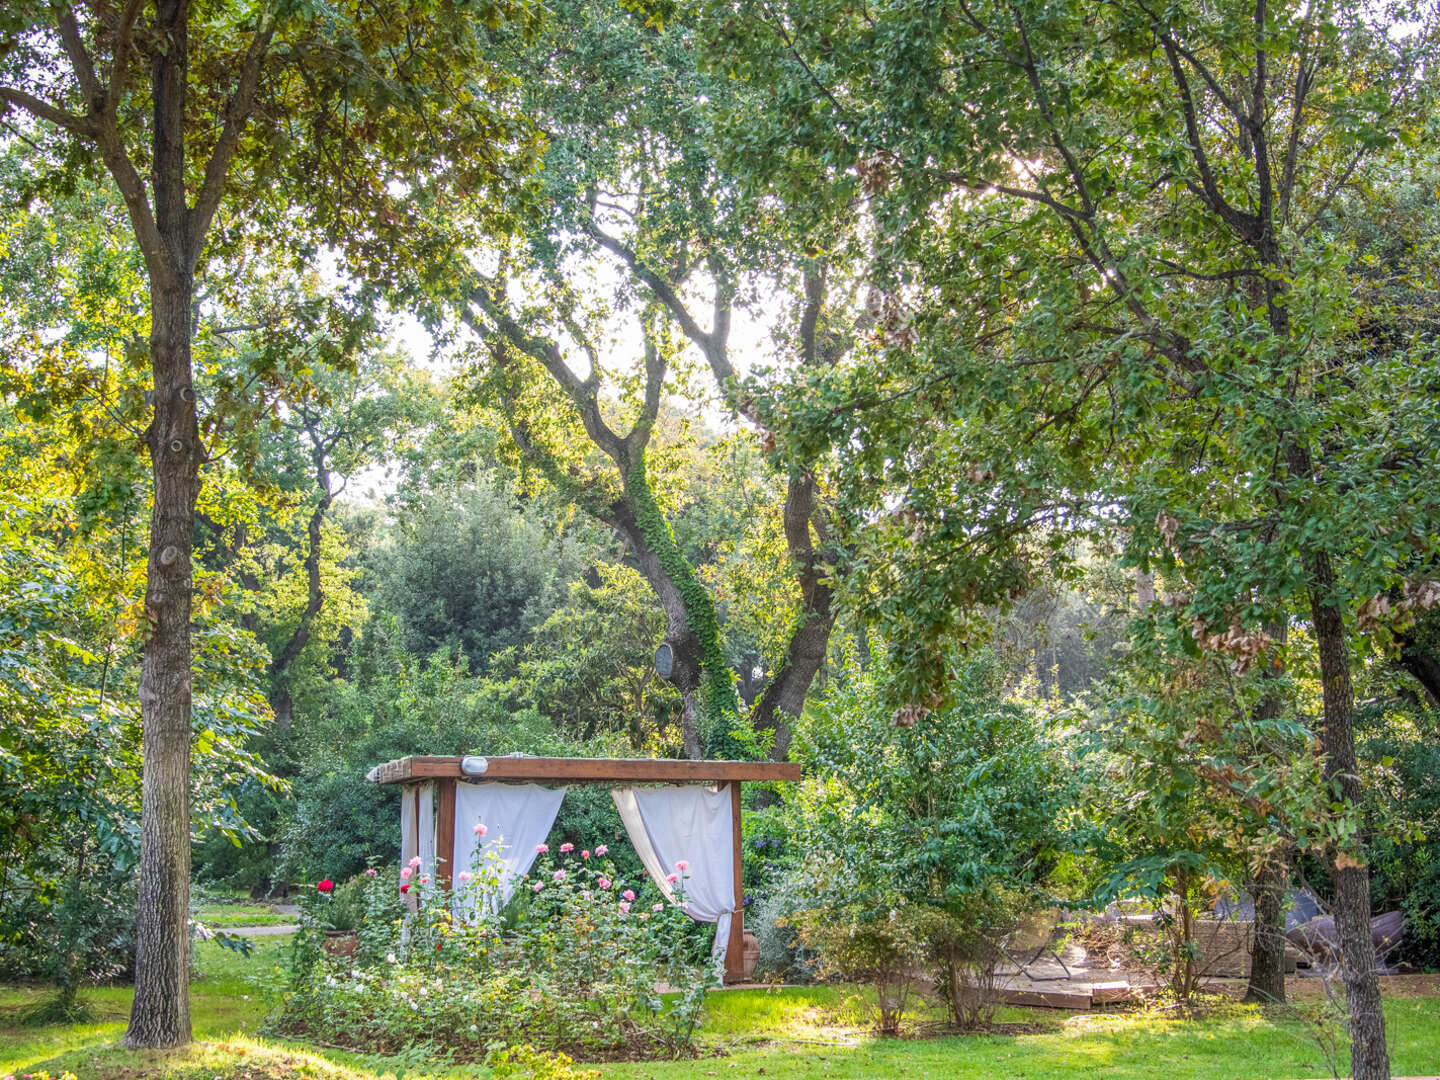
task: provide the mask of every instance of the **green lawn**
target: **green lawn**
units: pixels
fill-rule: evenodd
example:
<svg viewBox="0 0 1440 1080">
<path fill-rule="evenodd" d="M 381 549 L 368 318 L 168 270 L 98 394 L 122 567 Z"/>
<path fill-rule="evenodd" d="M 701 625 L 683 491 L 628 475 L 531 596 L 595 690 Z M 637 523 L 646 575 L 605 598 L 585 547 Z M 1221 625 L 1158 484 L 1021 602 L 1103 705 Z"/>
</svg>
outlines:
<svg viewBox="0 0 1440 1080">
<path fill-rule="evenodd" d="M 242 893 L 228 894 L 209 892 L 195 915 L 199 921 L 215 929 L 226 929 L 245 926 L 263 926 L 291 924 L 296 921 L 293 916 L 282 913 L 271 903 L 254 900 Z"/>
<path fill-rule="evenodd" d="M 718 1054 L 691 1062 L 602 1065 L 602 1076 L 632 1080 L 681 1080 L 763 1076 L 770 1080 L 844 1080 L 848 1078 L 1075 1080 L 1082 1078 L 1201 1080 L 1322 1077 L 1328 1075 L 1324 1060 L 1300 1021 L 1236 1006 L 1220 1015 L 1197 1021 L 1137 1015 L 1095 1013 L 1072 1016 L 1044 1010 L 1006 1010 L 998 1019 L 1044 1026 L 1038 1034 L 876 1040 L 863 1031 L 862 1004 L 854 992 L 835 988 L 769 991 L 730 991 L 712 996 L 705 1040 Z M 285 938 L 261 938 L 249 960 L 204 943 L 197 953 L 202 974 L 193 985 L 192 1008 L 197 1046 L 179 1055 L 125 1053 L 114 1045 L 123 1032 L 130 992 L 122 988 L 99 990 L 89 995 L 99 1014 L 94 1025 L 29 1028 L 20 1022 L 22 1012 L 42 997 L 35 989 L 0 989 L 0 1074 L 71 1070 L 81 1080 L 275 1080 L 436 1080 L 487 1075 L 476 1066 L 441 1068 L 417 1055 L 411 1060 L 388 1060 L 258 1038 L 252 1035 L 282 987 Z M 1440 998 L 1396 998 L 1386 1003 L 1396 1075 L 1435 1073 L 1440 1065 Z"/>
</svg>

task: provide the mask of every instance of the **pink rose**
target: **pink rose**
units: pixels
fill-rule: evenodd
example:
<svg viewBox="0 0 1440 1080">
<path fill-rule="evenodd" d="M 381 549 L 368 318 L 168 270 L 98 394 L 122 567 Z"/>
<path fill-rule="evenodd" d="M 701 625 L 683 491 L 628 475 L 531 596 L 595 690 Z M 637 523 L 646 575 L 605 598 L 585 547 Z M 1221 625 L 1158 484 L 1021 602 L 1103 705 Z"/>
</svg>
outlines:
<svg viewBox="0 0 1440 1080">
<path fill-rule="evenodd" d="M 608 853 L 608 846 L 601 844 L 595 850 L 595 854 L 602 857 Z"/>
<path fill-rule="evenodd" d="M 536 854 L 543 854 L 549 852 L 548 844 L 541 843 L 536 846 Z"/>
<path fill-rule="evenodd" d="M 582 850 L 581 855 L 581 859 L 588 859 L 591 854 L 589 850 Z"/>
<path fill-rule="evenodd" d="M 429 883 L 430 879 L 428 875 L 422 875 L 419 879 L 420 884 L 424 885 Z"/>
<path fill-rule="evenodd" d="M 628 914 L 630 910 L 630 903 L 623 901 L 617 905 L 619 910 L 622 914 Z"/>
<path fill-rule="evenodd" d="M 622 894 L 623 899 L 628 902 L 633 902 L 635 899 L 635 893 L 631 890 L 626 889 Z"/>
<path fill-rule="evenodd" d="M 563 870 L 556 870 L 552 876 L 553 881 L 557 883 L 564 881 L 567 873 Z"/>
<path fill-rule="evenodd" d="M 378 876 L 378 870 L 374 868 L 370 868 L 365 871 L 366 875 L 370 877 L 374 877 Z"/>
<path fill-rule="evenodd" d="M 663 910 L 663 903 L 656 903 L 652 905 L 652 911 L 659 912 Z"/>
<path fill-rule="evenodd" d="M 678 880 L 678 874 L 672 873 L 667 876 L 666 880 L 670 883 L 676 883 Z"/>
<path fill-rule="evenodd" d="M 563 855 L 574 851 L 574 845 L 571 843 L 567 842 L 561 845 L 559 850 Z"/>
<path fill-rule="evenodd" d="M 611 880 L 602 876 L 597 879 L 597 883 L 600 889 L 605 890 L 610 889 L 612 883 Z"/>
<path fill-rule="evenodd" d="M 419 867 L 422 862 L 421 858 L 417 855 L 410 860 L 408 865 L 412 867 Z"/>
<path fill-rule="evenodd" d="M 537 881 L 532 887 L 533 891 L 537 893 L 542 890 L 544 886 L 542 882 Z"/>
<path fill-rule="evenodd" d="M 676 864 L 676 869 L 681 872 L 688 870 L 690 864 L 685 860 L 679 860 Z"/>
<path fill-rule="evenodd" d="M 474 827 L 474 831 L 475 835 L 483 837 L 487 832 L 487 826 L 482 823 L 477 823 Z"/>
<path fill-rule="evenodd" d="M 458 875 L 459 881 L 463 884 L 468 884 L 472 879 L 471 873 L 467 871 L 463 871 Z"/>
<path fill-rule="evenodd" d="M 412 875 L 413 871 L 411 867 L 407 866 L 400 871 L 400 876 L 402 880 L 408 880 Z"/>
</svg>

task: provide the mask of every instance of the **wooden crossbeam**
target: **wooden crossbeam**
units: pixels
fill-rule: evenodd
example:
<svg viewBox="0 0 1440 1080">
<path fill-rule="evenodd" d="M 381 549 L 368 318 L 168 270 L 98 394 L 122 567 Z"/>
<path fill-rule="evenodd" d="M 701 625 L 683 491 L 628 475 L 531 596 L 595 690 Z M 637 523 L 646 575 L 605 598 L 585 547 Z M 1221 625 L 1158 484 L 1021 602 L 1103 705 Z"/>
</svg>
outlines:
<svg viewBox="0 0 1440 1080">
<path fill-rule="evenodd" d="M 374 781 L 381 784 L 406 783 L 432 779 L 508 780 L 546 783 L 675 782 L 719 783 L 737 781 L 797 781 L 802 776 L 799 763 L 670 759 L 601 759 L 538 757 L 486 757 L 487 768 L 482 775 L 466 776 L 461 770 L 461 756 L 408 756 L 384 763 L 374 770 Z"/>
</svg>

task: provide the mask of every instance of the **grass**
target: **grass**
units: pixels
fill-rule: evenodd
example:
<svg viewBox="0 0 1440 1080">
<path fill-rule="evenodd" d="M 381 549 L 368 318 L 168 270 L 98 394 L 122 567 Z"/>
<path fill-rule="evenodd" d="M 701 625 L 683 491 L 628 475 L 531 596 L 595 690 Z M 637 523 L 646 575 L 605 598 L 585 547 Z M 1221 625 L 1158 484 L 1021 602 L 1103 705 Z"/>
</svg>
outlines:
<svg viewBox="0 0 1440 1080">
<path fill-rule="evenodd" d="M 203 902 L 198 909 L 195 917 L 201 922 L 215 929 L 228 929 L 237 927 L 287 925 L 295 922 L 295 917 L 280 912 L 272 903 L 254 900 L 242 893 L 230 893 L 207 891 Z"/>
<path fill-rule="evenodd" d="M 1150 1014 L 1092 1013 L 1072 1016 L 1049 1010 L 1005 1009 L 996 1019 L 1041 1027 L 1035 1034 L 881 1040 L 864 1031 L 864 1001 L 852 988 L 819 988 L 735 991 L 712 995 L 705 1031 L 708 1045 L 722 1053 L 687 1062 L 602 1065 L 601 1076 L 631 1080 L 693 1080 L 766 1076 L 767 1080 L 841 1080 L 888 1076 L 901 1080 L 963 1080 L 1006 1077 L 1026 1080 L 1135 1079 L 1218 1080 L 1329 1076 L 1325 1061 L 1294 1010 L 1275 1014 L 1237 1005 L 1198 1021 Z M 248 959 L 203 942 L 196 948 L 201 975 L 192 985 L 192 1016 L 197 1044 L 179 1053 L 159 1054 L 120 1050 L 130 996 L 128 988 L 99 989 L 88 995 L 99 1020 L 83 1026 L 25 1027 L 19 1015 L 44 997 L 43 990 L 0 987 L 0 1072 L 71 1071 L 81 1080 L 457 1080 L 489 1075 L 482 1067 L 438 1065 L 421 1054 L 385 1059 L 259 1038 L 253 1034 L 282 987 L 285 938 L 260 938 Z M 1440 1060 L 1440 997 L 1388 998 L 1386 1010 L 1395 1075 L 1434 1073 Z"/>
</svg>

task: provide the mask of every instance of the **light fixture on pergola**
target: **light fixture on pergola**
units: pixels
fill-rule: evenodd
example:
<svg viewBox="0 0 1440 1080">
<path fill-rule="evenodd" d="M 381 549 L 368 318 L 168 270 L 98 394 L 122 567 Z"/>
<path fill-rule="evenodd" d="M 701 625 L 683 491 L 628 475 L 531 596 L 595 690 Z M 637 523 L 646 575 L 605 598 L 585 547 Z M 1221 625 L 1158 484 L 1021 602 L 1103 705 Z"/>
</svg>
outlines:
<svg viewBox="0 0 1440 1080">
<path fill-rule="evenodd" d="M 741 786 L 744 782 L 799 781 L 802 767 L 794 763 L 668 759 L 599 759 L 511 756 L 503 757 L 411 756 L 390 761 L 371 770 L 367 778 L 377 783 L 402 785 L 404 799 L 413 799 L 418 822 L 421 785 L 434 784 L 435 826 L 435 852 L 446 853 L 435 869 L 436 882 L 443 888 L 450 888 L 456 828 L 457 784 L 468 782 L 503 782 L 565 785 L 701 784 L 727 787 L 730 795 L 735 903 L 726 953 L 726 982 L 740 981 L 743 973 L 743 937 L 741 813 Z"/>
</svg>

